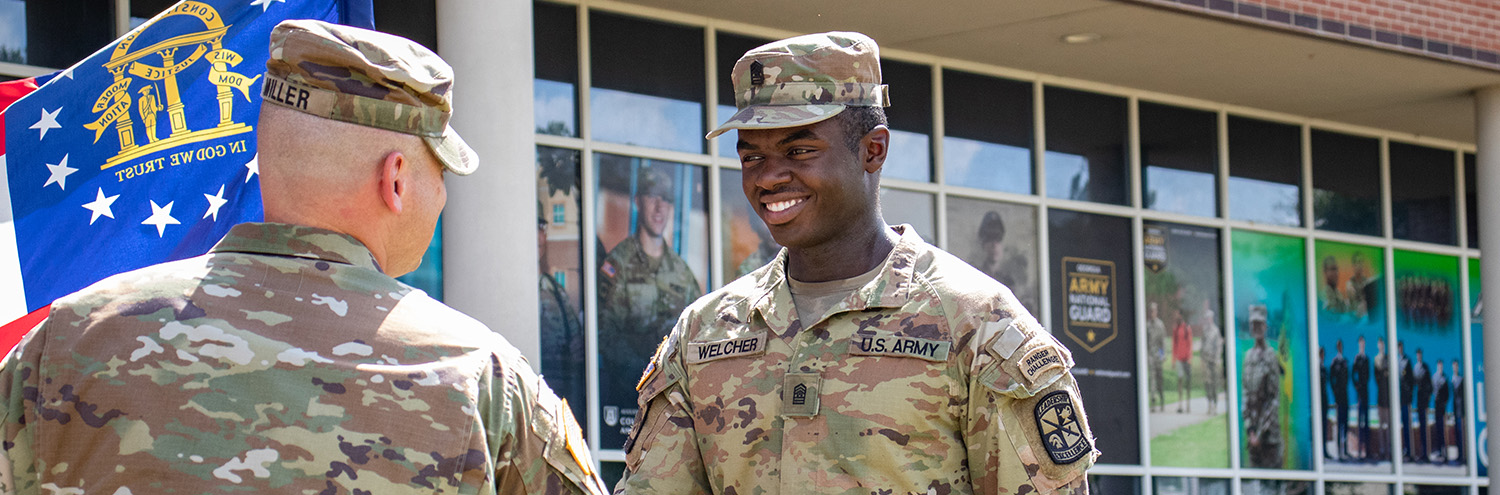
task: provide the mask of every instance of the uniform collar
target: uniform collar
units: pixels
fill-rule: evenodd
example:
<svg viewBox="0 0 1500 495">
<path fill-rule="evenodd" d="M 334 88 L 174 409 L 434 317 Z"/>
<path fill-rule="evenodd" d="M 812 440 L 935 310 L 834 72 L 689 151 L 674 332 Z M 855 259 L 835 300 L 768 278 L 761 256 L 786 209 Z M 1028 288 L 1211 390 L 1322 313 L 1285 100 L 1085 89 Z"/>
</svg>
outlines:
<svg viewBox="0 0 1500 495">
<path fill-rule="evenodd" d="M 890 227 L 899 234 L 899 239 L 883 263 L 878 276 L 838 304 L 829 312 L 829 316 L 846 311 L 859 311 L 874 308 L 900 308 L 910 301 L 914 292 L 920 289 L 915 282 L 915 262 L 922 239 L 908 223 Z M 753 312 L 758 313 L 777 334 L 785 334 L 791 325 L 798 320 L 789 286 L 785 268 L 789 251 L 783 247 L 758 285 L 761 289 L 752 303 Z M 807 327 L 816 322 L 804 322 L 803 328 Z"/>
<path fill-rule="evenodd" d="M 381 271 L 372 254 L 360 241 L 349 235 L 321 228 L 279 223 L 243 223 L 234 226 L 209 252 L 216 253 L 242 253 L 275 255 L 325 261 L 346 264 Z"/>
</svg>

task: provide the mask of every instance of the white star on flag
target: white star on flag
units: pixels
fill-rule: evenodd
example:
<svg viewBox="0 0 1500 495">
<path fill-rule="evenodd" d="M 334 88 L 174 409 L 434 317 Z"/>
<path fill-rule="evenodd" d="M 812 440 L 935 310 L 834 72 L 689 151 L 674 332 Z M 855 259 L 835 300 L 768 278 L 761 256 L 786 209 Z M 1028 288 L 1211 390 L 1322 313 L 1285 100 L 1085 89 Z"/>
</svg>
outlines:
<svg viewBox="0 0 1500 495">
<path fill-rule="evenodd" d="M 46 164 L 50 171 L 50 175 L 43 187 L 56 183 L 59 184 L 60 189 L 65 190 L 65 183 L 66 177 L 76 172 L 79 170 L 68 166 L 68 156 L 66 153 L 60 163 L 55 165 L 53 164 Z"/>
<path fill-rule="evenodd" d="M 248 171 L 245 181 L 247 184 L 251 178 L 259 173 L 258 166 L 258 154 L 256 154 L 250 161 L 245 164 L 245 166 L 248 170 Z"/>
<path fill-rule="evenodd" d="M 181 223 L 170 215 L 174 202 L 170 202 L 164 207 L 157 205 L 154 200 L 149 202 L 153 211 L 152 215 L 142 222 L 142 225 L 155 225 L 161 238 L 164 234 L 165 225 L 176 225 Z"/>
<path fill-rule="evenodd" d="M 28 128 L 41 130 L 39 140 L 44 138 L 49 129 L 57 129 L 63 127 L 57 122 L 57 117 L 63 107 L 58 107 L 56 110 L 49 112 L 44 108 L 41 109 L 41 117 L 36 123 Z"/>
<path fill-rule="evenodd" d="M 263 13 L 268 10 L 269 6 L 272 2 L 280 2 L 284 4 L 285 0 L 253 0 L 250 5 L 251 7 L 256 6 L 262 6 L 263 10 Z"/>
<path fill-rule="evenodd" d="M 70 66 L 59 73 L 57 77 L 61 78 L 65 77 L 71 80 L 74 79 L 73 72 L 73 67 Z"/>
<path fill-rule="evenodd" d="M 119 195 L 105 197 L 101 187 L 96 194 L 96 199 L 92 202 L 83 204 L 82 207 L 91 211 L 92 213 L 89 224 L 92 225 L 99 217 L 104 216 L 114 219 L 111 206 L 117 199 Z"/>
<path fill-rule="evenodd" d="M 209 207 L 203 218 L 213 217 L 214 221 L 217 221 L 217 215 L 221 207 L 228 202 L 223 197 L 224 187 L 222 184 L 216 195 L 204 194 L 206 199 L 209 203 Z"/>
</svg>

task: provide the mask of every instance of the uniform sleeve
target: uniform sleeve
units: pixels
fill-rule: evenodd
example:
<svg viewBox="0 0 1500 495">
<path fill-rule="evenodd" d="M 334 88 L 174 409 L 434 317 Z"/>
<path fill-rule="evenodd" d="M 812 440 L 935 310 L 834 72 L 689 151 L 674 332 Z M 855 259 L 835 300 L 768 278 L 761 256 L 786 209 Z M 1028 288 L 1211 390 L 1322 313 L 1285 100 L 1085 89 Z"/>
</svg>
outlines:
<svg viewBox="0 0 1500 495">
<path fill-rule="evenodd" d="M 597 473 L 581 431 L 566 402 L 558 398 L 519 356 L 509 363 L 497 357 L 493 361 L 493 374 L 487 392 L 491 398 L 484 408 L 485 430 L 495 464 L 495 485 L 497 493 L 602 495 L 607 493 Z"/>
<path fill-rule="evenodd" d="M 683 381 L 685 374 L 674 341 L 679 332 L 674 330 L 663 342 L 638 386 L 638 415 L 624 447 L 627 454 L 626 472 L 615 488 L 615 494 L 643 495 L 650 494 L 708 494 L 712 493 L 698 445 L 694 424 Z M 677 331 L 684 325 L 680 319 Z"/>
<path fill-rule="evenodd" d="M 1077 387 L 1070 370 L 1073 362 L 1067 350 L 1028 316 L 1023 319 L 990 323 L 992 327 L 1004 328 L 981 333 L 983 347 L 976 350 L 970 380 L 970 405 L 964 434 L 970 469 L 976 494 L 1021 493 L 1060 494 L 1070 495 L 1087 493 L 1087 473 L 1098 454 Z"/>
<path fill-rule="evenodd" d="M 34 328 L 8 353 L 0 364 L 0 394 L 4 401 L 0 406 L 0 425 L 3 429 L 3 444 L 0 448 L 0 492 L 7 495 L 25 493 L 39 493 L 37 474 L 34 468 L 33 433 L 24 416 L 27 407 L 26 390 L 35 388 L 38 377 L 34 356 L 39 355 L 42 340 L 34 338 L 49 320 L 44 320 Z"/>
</svg>

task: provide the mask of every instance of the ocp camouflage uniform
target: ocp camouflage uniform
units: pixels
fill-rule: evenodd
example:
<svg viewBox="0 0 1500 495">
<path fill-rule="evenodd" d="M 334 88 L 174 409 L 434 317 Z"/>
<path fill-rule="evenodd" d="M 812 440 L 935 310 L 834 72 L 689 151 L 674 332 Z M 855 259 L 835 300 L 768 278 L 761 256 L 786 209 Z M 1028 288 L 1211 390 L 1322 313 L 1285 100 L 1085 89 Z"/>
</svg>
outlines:
<svg viewBox="0 0 1500 495">
<path fill-rule="evenodd" d="M 240 224 L 206 255 L 117 275 L 55 302 L 49 317 L 11 353 L 0 370 L 4 435 L 0 480 L 2 493 L 115 494 L 242 492 L 370 494 L 425 493 L 602 493 L 576 422 L 515 349 L 482 324 L 381 273 L 369 251 L 353 237 L 321 229 L 280 224 Z"/>
<path fill-rule="evenodd" d="M 1245 395 L 1243 417 L 1247 439 L 1256 439 L 1255 443 L 1247 442 L 1251 467 L 1264 468 L 1281 468 L 1283 464 L 1282 436 L 1279 412 L 1280 408 L 1281 384 L 1284 372 L 1275 350 L 1259 341 L 1246 353 L 1243 364 L 1243 383 Z"/>
<path fill-rule="evenodd" d="M 639 387 L 641 413 L 627 445 L 627 473 L 615 492 L 635 494 L 950 493 L 1081 493 L 1086 491 L 1085 472 L 1097 455 L 1072 375 L 1072 356 L 1032 318 L 1006 288 L 960 260 L 922 241 L 909 226 L 900 226 L 901 238 L 875 278 L 814 323 L 799 321 L 787 283 L 785 249 L 772 263 L 692 304 L 658 351 Z"/>
<path fill-rule="evenodd" d="M 664 248 L 662 256 L 654 258 L 645 253 L 638 239 L 633 234 L 615 246 L 606 256 L 597 279 L 600 305 L 599 334 L 603 344 L 599 346 L 603 369 L 611 372 L 603 376 L 602 400 L 603 406 L 618 406 L 624 408 L 634 405 L 633 387 L 638 376 L 634 374 L 650 361 L 656 344 L 669 332 L 683 308 L 702 295 L 697 279 L 685 261 L 669 248 Z"/>
</svg>

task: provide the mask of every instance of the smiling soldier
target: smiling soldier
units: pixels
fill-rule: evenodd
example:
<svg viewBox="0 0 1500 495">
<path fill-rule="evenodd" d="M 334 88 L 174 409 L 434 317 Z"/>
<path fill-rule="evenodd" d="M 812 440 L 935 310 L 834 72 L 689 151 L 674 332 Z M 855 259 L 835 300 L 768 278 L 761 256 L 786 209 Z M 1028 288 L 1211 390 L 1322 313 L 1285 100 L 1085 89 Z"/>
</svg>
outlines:
<svg viewBox="0 0 1500 495">
<path fill-rule="evenodd" d="M 1005 286 L 919 238 L 909 225 L 886 226 L 879 210 L 879 173 L 888 155 L 890 132 L 885 125 L 886 87 L 881 84 L 878 48 L 872 39 L 858 33 L 836 32 L 796 37 L 755 48 L 737 62 L 732 77 L 739 112 L 707 137 L 738 128 L 744 193 L 783 250 L 772 262 L 690 305 L 659 349 L 638 386 L 640 412 L 627 444 L 627 473 L 615 490 L 621 493 L 766 493 L 1081 493 L 1087 490 L 1085 474 L 1097 455 L 1071 370 L 1072 356 L 1028 313 Z"/>
</svg>

